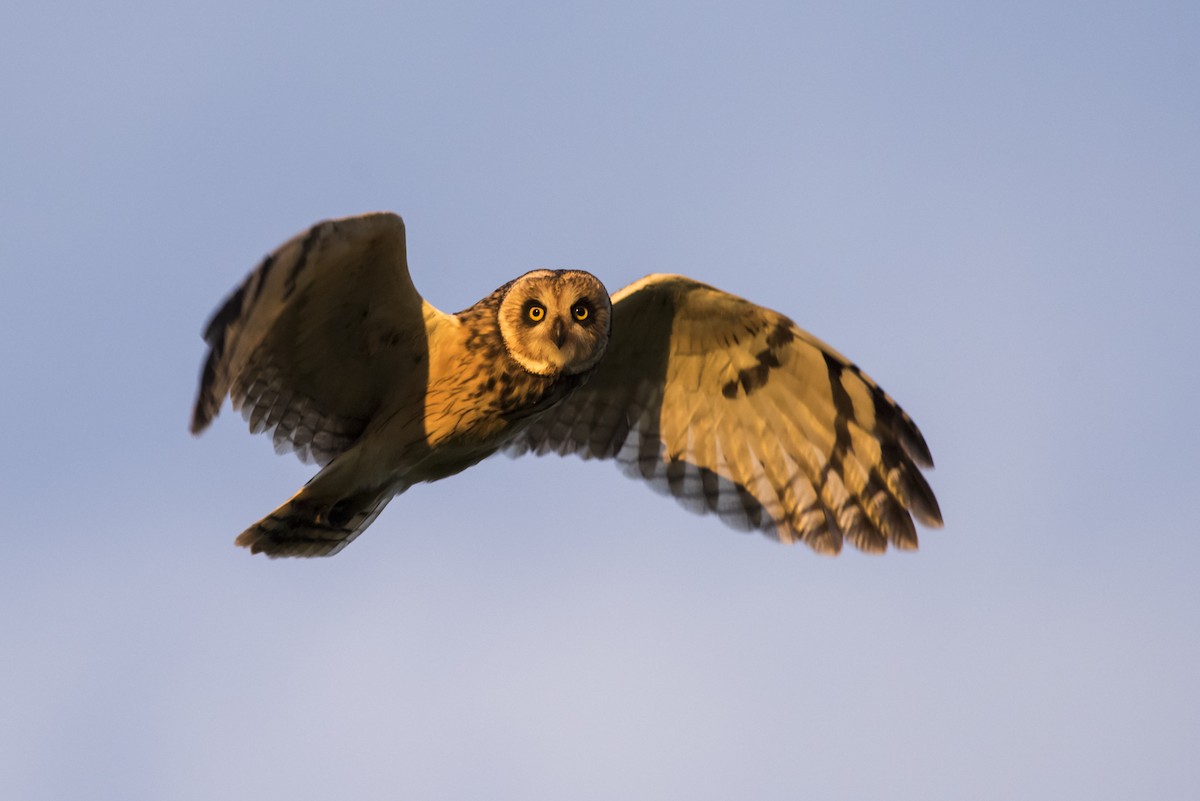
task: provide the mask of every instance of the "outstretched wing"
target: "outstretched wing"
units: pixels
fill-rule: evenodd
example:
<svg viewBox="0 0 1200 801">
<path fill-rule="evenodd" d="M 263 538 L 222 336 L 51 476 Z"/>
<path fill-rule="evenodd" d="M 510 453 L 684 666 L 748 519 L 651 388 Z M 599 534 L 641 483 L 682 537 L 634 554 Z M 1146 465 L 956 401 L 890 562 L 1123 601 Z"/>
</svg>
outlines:
<svg viewBox="0 0 1200 801">
<path fill-rule="evenodd" d="M 252 272 L 213 315 L 203 335 L 210 349 L 202 371 L 190 431 L 200 434 L 217 414 L 226 395 L 249 422 L 252 433 L 271 431 L 278 451 L 295 450 L 302 460 L 325 464 L 354 443 L 383 402 L 405 383 L 424 382 L 427 374 L 427 319 L 447 316 L 424 301 L 414 287 L 407 268 L 404 223 L 398 215 L 379 213 L 322 222 L 279 247 Z"/>
<path fill-rule="evenodd" d="M 685 277 L 652 274 L 613 296 L 613 334 L 603 361 L 584 387 L 529 427 L 507 450 L 511 453 L 574 453 L 586 458 L 616 458 L 626 472 L 677 498 L 689 511 L 714 512 L 736 529 L 759 529 L 785 542 L 803 541 L 821 553 L 838 553 L 844 538 L 864 551 L 917 547 L 917 537 L 911 514 L 928 527 L 941 526 L 939 506 L 919 467 L 932 467 L 930 452 L 912 419 L 854 364 L 780 314 Z"/>
</svg>

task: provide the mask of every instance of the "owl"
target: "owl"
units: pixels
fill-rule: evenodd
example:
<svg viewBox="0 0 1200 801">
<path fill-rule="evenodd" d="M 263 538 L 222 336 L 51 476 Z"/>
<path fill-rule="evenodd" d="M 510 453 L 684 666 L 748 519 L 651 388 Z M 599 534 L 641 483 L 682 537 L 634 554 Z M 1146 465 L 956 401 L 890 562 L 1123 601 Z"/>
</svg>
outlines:
<svg viewBox="0 0 1200 801">
<path fill-rule="evenodd" d="M 372 523 L 391 499 L 416 484 L 449 477 L 496 453 L 575 454 L 586 459 L 606 459 L 697 513 L 713 513 L 734 529 L 761 531 L 782 542 L 803 542 L 819 553 L 837 554 L 846 540 L 865 552 L 916 548 L 914 518 L 932 528 L 943 522 L 936 499 L 919 468 L 933 466 L 929 450 L 913 420 L 858 367 L 778 313 L 680 275 L 652 274 L 610 296 L 598 278 L 579 270 L 535 270 L 505 284 L 466 310 L 447 315 L 421 297 L 408 272 L 404 223 L 395 213 L 378 213 L 321 222 L 268 255 L 213 315 L 203 335 L 208 346 L 190 427 L 195 435 L 208 428 L 227 396 L 248 421 L 251 433 L 270 432 L 278 452 L 290 451 L 322 468 L 294 496 L 238 536 L 235 543 L 272 557 L 335 555 Z"/>
</svg>

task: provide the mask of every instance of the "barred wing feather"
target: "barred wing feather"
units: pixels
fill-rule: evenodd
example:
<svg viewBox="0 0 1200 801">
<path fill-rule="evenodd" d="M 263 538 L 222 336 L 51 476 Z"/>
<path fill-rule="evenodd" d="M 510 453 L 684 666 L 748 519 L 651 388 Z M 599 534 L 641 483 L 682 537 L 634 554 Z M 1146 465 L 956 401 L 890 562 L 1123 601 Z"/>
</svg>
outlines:
<svg viewBox="0 0 1200 801">
<path fill-rule="evenodd" d="M 933 466 L 929 451 L 913 420 L 858 367 L 780 314 L 682 276 L 651 275 L 615 294 L 612 339 L 598 370 L 579 391 L 531 425 L 507 450 L 511 454 L 551 452 L 617 461 L 625 472 L 676 498 L 690 511 L 717 514 L 725 523 L 742 530 L 760 530 L 784 542 L 802 541 L 821 553 L 838 553 L 845 538 L 864 551 L 917 547 L 913 517 L 930 528 L 942 525 L 937 502 L 919 468 Z"/>
<path fill-rule="evenodd" d="M 253 433 L 271 432 L 278 451 L 294 450 L 302 460 L 326 464 L 356 441 L 382 403 L 397 392 L 399 382 L 424 383 L 426 374 L 422 360 L 427 358 L 426 316 L 445 316 L 423 301 L 413 285 L 406 262 L 404 225 L 399 215 L 380 213 L 322 222 L 285 243 L 262 262 L 225 301 L 206 326 L 205 339 L 209 346 L 191 422 L 192 433 L 200 433 L 213 421 L 226 395 L 247 420 Z"/>
</svg>

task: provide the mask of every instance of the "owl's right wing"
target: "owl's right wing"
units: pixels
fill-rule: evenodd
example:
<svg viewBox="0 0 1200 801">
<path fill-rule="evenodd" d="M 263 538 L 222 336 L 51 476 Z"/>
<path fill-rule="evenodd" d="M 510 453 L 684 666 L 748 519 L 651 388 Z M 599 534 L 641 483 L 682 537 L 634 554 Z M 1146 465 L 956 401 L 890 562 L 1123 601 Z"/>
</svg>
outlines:
<svg viewBox="0 0 1200 801">
<path fill-rule="evenodd" d="M 252 272 L 213 315 L 203 335 L 210 349 L 203 367 L 190 428 L 197 435 L 213 421 L 226 395 L 249 422 L 252 434 L 271 430 L 277 451 L 294 450 L 302 460 L 325 464 L 352 445 L 385 400 L 426 380 L 428 363 L 427 331 L 450 318 L 423 300 L 413 285 L 407 266 L 404 223 L 396 214 L 378 213 L 321 222 L 277 248 Z"/>
<path fill-rule="evenodd" d="M 682 276 L 651 275 L 613 295 L 612 335 L 604 359 L 584 386 L 529 427 L 506 450 L 511 454 L 553 452 L 619 461 L 625 472 L 674 497 L 692 512 L 713 512 L 733 528 L 761 530 L 784 542 L 804 541 L 819 552 L 836 553 L 846 538 L 865 551 L 916 547 L 917 537 L 910 513 L 929 527 L 942 525 L 937 503 L 918 467 L 933 465 L 928 449 L 912 419 L 854 364 L 780 314 Z"/>
</svg>

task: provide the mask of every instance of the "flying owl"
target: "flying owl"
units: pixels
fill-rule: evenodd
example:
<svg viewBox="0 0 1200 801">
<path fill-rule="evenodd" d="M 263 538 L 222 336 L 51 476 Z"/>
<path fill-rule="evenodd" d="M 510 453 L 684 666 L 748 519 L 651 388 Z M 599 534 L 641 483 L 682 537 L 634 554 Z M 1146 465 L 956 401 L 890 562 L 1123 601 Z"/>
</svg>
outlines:
<svg viewBox="0 0 1200 801">
<path fill-rule="evenodd" d="M 252 433 L 271 432 L 278 452 L 290 450 L 322 467 L 296 495 L 238 536 L 236 544 L 273 556 L 325 556 L 337 553 L 371 524 L 392 498 L 415 484 L 452 476 L 499 451 L 608 459 L 696 513 L 712 513 L 737 530 L 759 530 L 783 542 L 802 541 L 820 553 L 837 554 L 844 540 L 869 553 L 918 545 L 912 516 L 928 527 L 941 526 L 939 506 L 919 467 L 932 467 L 930 452 L 912 419 L 859 368 L 783 315 L 680 275 L 650 274 L 610 297 L 599 279 L 580 270 L 536 270 L 511 281 L 462 312 L 447 315 L 422 298 L 408 273 L 404 222 L 389 212 L 321 222 L 270 254 L 216 311 L 203 334 L 208 347 L 190 427 L 197 435 L 210 425 L 227 395 L 248 421 Z"/>
</svg>

